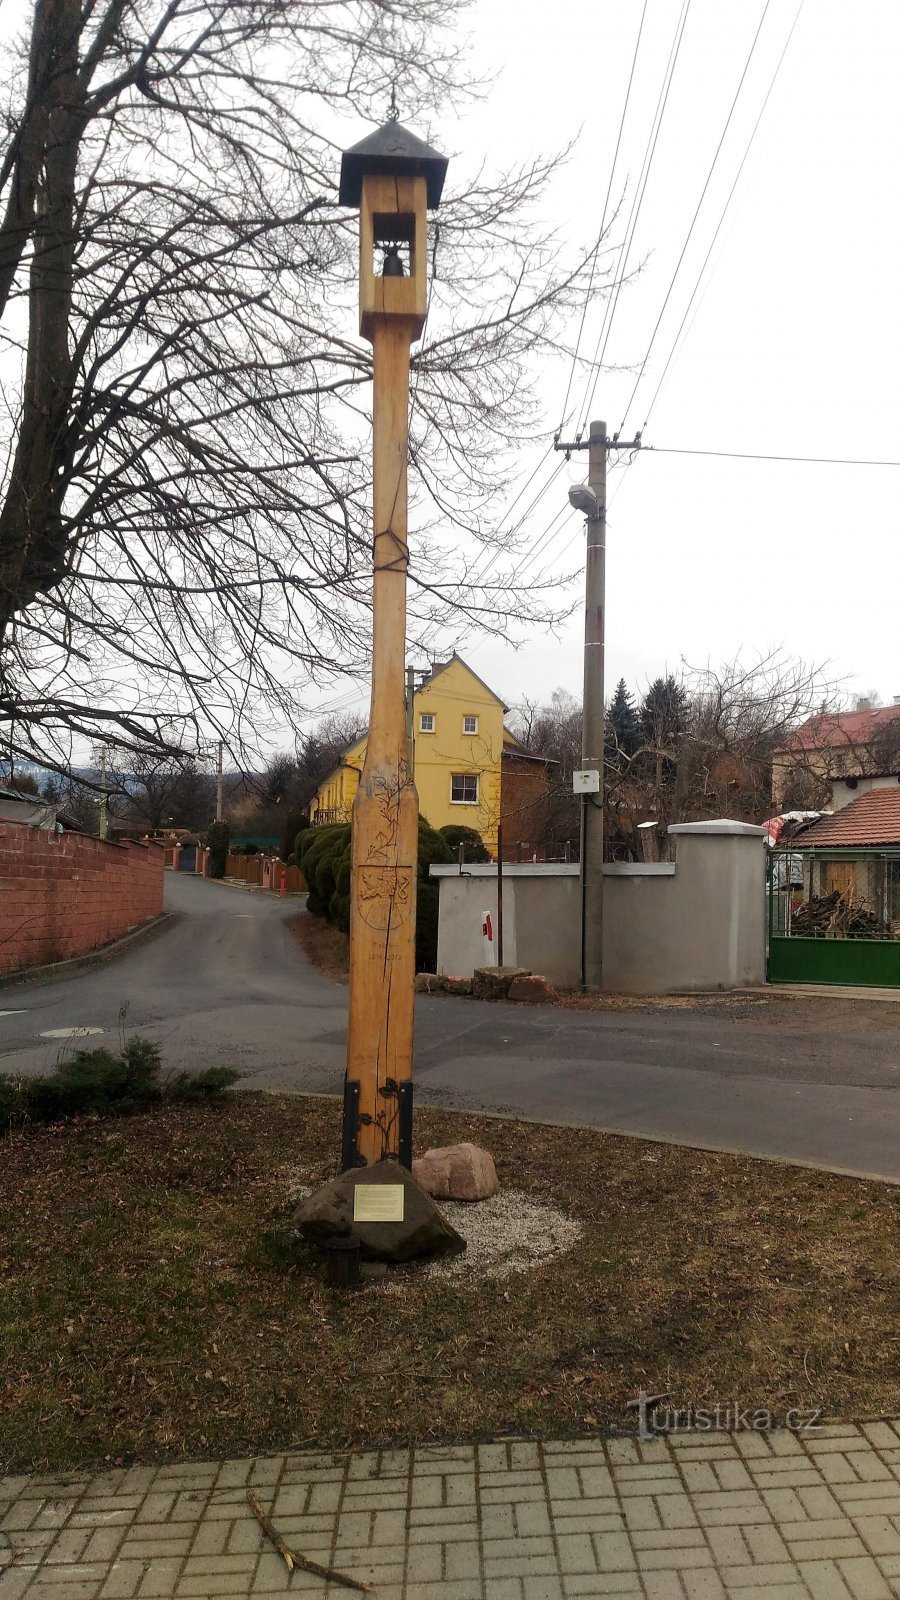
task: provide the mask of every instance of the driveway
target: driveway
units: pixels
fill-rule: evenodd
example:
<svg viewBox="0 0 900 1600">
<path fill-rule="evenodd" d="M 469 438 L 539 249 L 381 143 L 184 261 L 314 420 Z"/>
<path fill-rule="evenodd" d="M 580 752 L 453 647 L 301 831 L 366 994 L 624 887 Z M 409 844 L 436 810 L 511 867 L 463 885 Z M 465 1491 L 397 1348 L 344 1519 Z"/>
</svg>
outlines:
<svg viewBox="0 0 900 1600">
<path fill-rule="evenodd" d="M 900 1006 L 830 996 L 714 1001 L 684 1010 L 653 1006 L 602 1012 L 480 1004 L 460 998 L 420 996 L 417 1001 L 415 1078 L 418 1103 L 492 1111 L 769 1156 L 900 1182 Z M 345 1052 L 346 987 L 312 969 L 291 930 L 302 904 L 167 873 L 167 905 L 176 915 L 165 930 L 111 961 L 47 984 L 0 988 L 0 1071 L 45 1072 L 71 1044 L 40 1035 L 72 1026 L 103 1029 L 97 1040 L 114 1039 L 121 1028 L 158 1038 L 171 1069 L 226 1062 L 244 1072 L 247 1087 L 339 1093 Z"/>
</svg>

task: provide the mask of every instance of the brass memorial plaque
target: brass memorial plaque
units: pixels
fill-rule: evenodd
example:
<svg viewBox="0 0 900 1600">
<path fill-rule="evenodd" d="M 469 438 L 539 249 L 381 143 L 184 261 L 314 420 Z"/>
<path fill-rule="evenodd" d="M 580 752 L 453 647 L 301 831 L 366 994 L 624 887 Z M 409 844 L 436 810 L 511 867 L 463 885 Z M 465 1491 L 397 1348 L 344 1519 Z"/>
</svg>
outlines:
<svg viewBox="0 0 900 1600">
<path fill-rule="evenodd" d="M 400 1184 L 384 1184 L 370 1185 L 359 1183 L 354 1190 L 354 1222 L 402 1222 L 404 1218 L 404 1186 Z"/>
</svg>

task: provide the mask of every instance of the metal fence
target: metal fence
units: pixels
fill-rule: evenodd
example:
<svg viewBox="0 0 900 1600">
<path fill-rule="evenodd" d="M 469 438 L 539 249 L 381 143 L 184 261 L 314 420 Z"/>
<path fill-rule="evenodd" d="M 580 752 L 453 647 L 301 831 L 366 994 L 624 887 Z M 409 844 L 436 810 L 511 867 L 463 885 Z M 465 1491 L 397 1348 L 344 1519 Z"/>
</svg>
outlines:
<svg viewBox="0 0 900 1600">
<path fill-rule="evenodd" d="M 900 987 L 900 848 L 872 849 L 806 849 L 786 847 L 769 853 L 767 881 L 768 903 L 768 981 L 888 987 Z"/>
</svg>

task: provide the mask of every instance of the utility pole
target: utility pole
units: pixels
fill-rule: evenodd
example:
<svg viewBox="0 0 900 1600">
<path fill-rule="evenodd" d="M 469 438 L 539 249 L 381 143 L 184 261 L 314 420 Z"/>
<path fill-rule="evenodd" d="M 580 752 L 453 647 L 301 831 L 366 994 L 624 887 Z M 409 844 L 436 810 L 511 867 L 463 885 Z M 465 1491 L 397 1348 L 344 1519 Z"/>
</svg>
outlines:
<svg viewBox="0 0 900 1600">
<path fill-rule="evenodd" d="M 216 815 L 216 822 L 221 822 L 223 818 L 223 759 L 224 745 L 222 739 L 218 740 L 217 765 Z"/>
<path fill-rule="evenodd" d="M 344 1171 L 393 1158 L 412 1166 L 412 1086 L 418 802 L 411 771 L 404 677 L 408 551 L 407 494 L 410 347 L 423 331 L 427 309 L 427 210 L 439 204 L 448 161 L 392 118 L 342 156 L 339 201 L 360 211 L 360 334 L 372 344 L 373 396 L 373 612 L 371 708 L 365 760 L 352 812 L 349 1008 L 341 1162 Z"/>
<path fill-rule="evenodd" d="M 566 444 L 555 440 L 555 449 L 565 451 L 568 458 L 574 450 L 588 449 L 588 480 L 586 489 L 570 490 L 570 502 L 586 513 L 586 554 L 583 695 L 582 769 L 598 772 L 596 791 L 582 793 L 580 869 L 582 912 L 582 989 L 598 993 L 602 988 L 604 815 L 605 669 L 605 592 L 607 457 L 611 449 L 637 450 L 642 443 L 639 432 L 633 441 L 619 442 L 618 437 L 608 438 L 604 420 L 591 422 L 588 439 Z"/>
</svg>

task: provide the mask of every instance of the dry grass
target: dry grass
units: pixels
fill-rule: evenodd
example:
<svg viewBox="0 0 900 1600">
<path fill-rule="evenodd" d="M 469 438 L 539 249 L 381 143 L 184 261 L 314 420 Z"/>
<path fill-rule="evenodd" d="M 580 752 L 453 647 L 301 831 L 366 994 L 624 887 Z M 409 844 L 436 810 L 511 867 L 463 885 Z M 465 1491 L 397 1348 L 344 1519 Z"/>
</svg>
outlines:
<svg viewBox="0 0 900 1600">
<path fill-rule="evenodd" d="M 431 1111 L 417 1114 L 418 1146 L 469 1137 L 494 1152 L 502 1182 L 551 1200 L 585 1225 L 576 1248 L 545 1266 L 499 1283 L 429 1279 L 413 1268 L 344 1298 L 327 1288 L 316 1253 L 287 1266 L 266 1249 L 263 1236 L 294 1190 L 334 1174 L 340 1107 L 330 1100 L 242 1093 L 218 1111 L 199 1107 L 42 1130 L 8 1139 L 0 1172 L 0 1209 L 5 1219 L 0 1266 L 0 1469 L 61 1469 L 75 1464 L 252 1452 L 301 1446 L 476 1437 L 508 1431 L 556 1433 L 633 1425 L 625 1403 L 640 1387 L 669 1390 L 676 1404 L 744 1403 L 774 1411 L 818 1407 L 845 1417 L 897 1411 L 900 1340 L 897 1233 L 899 1191 L 884 1186 L 731 1156 L 695 1152 L 606 1135 Z"/>
<path fill-rule="evenodd" d="M 291 926 L 304 952 L 312 964 L 327 977 L 345 981 L 349 975 L 349 938 L 344 932 L 320 917 L 304 912 Z"/>
</svg>

